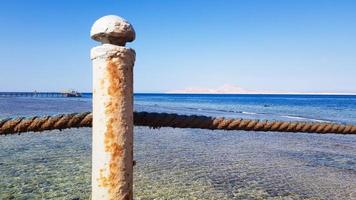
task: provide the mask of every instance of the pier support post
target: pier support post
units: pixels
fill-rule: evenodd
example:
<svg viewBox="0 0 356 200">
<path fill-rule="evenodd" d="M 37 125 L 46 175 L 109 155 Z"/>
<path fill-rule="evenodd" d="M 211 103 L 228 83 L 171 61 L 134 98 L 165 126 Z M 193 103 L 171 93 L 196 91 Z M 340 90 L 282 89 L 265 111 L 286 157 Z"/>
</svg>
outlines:
<svg viewBox="0 0 356 200">
<path fill-rule="evenodd" d="M 126 42 L 132 42 L 135 38 L 135 32 L 131 24 L 118 16 L 110 15 L 101 18 L 96 21 L 92 27 L 91 32 L 91 38 L 102 43 L 102 45 L 95 47 L 91 50 L 91 59 L 93 63 L 93 124 L 92 147 L 92 200 L 105 200 L 109 199 L 122 200 L 133 200 L 133 68 L 135 60 L 135 50 L 125 47 Z"/>
</svg>

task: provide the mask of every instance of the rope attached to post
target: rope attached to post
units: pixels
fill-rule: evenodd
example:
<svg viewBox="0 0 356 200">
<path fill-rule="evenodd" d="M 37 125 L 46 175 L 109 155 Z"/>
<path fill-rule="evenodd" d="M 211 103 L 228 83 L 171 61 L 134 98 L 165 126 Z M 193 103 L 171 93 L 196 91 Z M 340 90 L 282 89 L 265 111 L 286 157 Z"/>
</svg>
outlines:
<svg viewBox="0 0 356 200">
<path fill-rule="evenodd" d="M 272 121 L 263 120 L 241 119 L 217 118 L 204 116 L 190 115 L 183 115 L 163 113 L 134 112 L 134 124 L 137 126 L 148 126 L 152 128 L 170 127 L 177 128 L 194 128 L 216 130 L 235 130 L 272 132 L 292 132 L 315 133 L 319 133 L 323 134 L 327 133 L 342 134 L 356 134 L 356 125 L 347 125 L 332 123 L 302 122 Z M 70 128 L 91 127 L 92 125 L 92 115 L 89 111 L 84 113 L 79 113 L 65 114 L 54 116 L 22 118 L 7 119 L 0 121 L 0 135 L 15 134 L 26 132 L 38 132 L 57 129 L 61 130 Z"/>
</svg>

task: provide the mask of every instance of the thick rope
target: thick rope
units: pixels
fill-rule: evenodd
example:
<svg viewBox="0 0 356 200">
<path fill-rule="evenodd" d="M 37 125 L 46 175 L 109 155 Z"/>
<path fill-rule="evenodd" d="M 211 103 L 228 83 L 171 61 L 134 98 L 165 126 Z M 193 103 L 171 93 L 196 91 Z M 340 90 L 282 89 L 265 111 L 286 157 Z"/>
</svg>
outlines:
<svg viewBox="0 0 356 200">
<path fill-rule="evenodd" d="M 179 128 L 194 128 L 216 130 L 234 130 L 257 131 L 290 132 L 319 133 L 351 134 L 356 134 L 356 125 L 347 125 L 332 123 L 300 122 L 273 121 L 244 119 L 239 119 L 217 118 L 204 116 L 190 115 L 184 115 L 161 113 L 135 112 L 134 115 L 134 124 L 137 126 L 148 126 L 152 128 L 168 127 Z M 75 128 L 92 126 L 92 114 L 88 112 L 84 113 L 80 113 L 66 114 L 54 116 L 23 118 L 6 119 L 0 121 L 0 135 L 15 134 L 25 132 L 39 132 L 47 130 Z"/>
</svg>

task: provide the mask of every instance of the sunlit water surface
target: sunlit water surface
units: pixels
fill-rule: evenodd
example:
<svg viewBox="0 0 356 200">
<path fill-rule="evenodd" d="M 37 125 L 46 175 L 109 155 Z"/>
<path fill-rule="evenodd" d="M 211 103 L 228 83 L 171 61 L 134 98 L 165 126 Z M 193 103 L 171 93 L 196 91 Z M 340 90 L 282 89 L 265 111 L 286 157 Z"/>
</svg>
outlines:
<svg viewBox="0 0 356 200">
<path fill-rule="evenodd" d="M 265 133 L 234 131 L 214 131 L 191 129 L 180 129 L 164 128 L 156 130 L 143 127 L 135 127 L 134 156 L 137 164 L 134 169 L 134 187 L 135 199 L 346 199 L 356 199 L 356 136 L 326 135 L 291 133 Z M 90 199 L 91 149 L 91 128 L 64 130 L 39 133 L 27 133 L 20 135 L 0 136 L 0 199 Z M 153 95 L 136 97 L 136 110 L 164 111 L 238 117 L 247 113 L 256 113 L 249 118 L 283 119 L 283 116 L 295 116 L 310 120 L 327 120 L 350 123 L 356 123 L 355 98 L 341 99 L 343 103 L 333 107 L 326 103 L 313 108 L 307 107 L 305 112 L 298 110 L 299 103 L 308 99 L 287 100 L 280 97 L 282 103 L 276 103 L 275 97 L 268 102 L 259 103 L 250 98 L 247 103 L 237 100 L 226 101 L 227 106 L 221 109 L 222 105 L 212 102 L 204 103 L 204 97 L 192 97 L 191 103 L 173 96 L 159 98 Z M 91 99 L 84 99 L 4 98 L 0 99 L 0 118 L 24 115 L 28 116 L 90 110 Z M 279 112 L 268 113 L 274 106 Z M 260 108 L 265 108 L 265 112 L 259 114 Z M 314 116 L 310 109 L 317 111 Z M 292 102 L 288 108 L 286 101 Z M 195 105 L 194 98 L 200 102 Z M 328 108 L 330 114 L 324 114 Z M 341 101 L 336 99 L 332 104 Z M 329 116 L 342 116 L 337 118 Z"/>
</svg>

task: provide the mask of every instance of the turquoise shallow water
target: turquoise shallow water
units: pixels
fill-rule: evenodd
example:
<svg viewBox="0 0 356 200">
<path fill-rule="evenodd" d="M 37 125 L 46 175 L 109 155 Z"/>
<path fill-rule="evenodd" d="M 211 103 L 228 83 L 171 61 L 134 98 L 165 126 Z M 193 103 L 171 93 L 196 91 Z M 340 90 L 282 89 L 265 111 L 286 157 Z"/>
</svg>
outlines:
<svg viewBox="0 0 356 200">
<path fill-rule="evenodd" d="M 164 128 L 156 130 L 143 127 L 135 127 L 135 159 L 137 163 L 134 174 L 135 184 L 135 199 L 346 199 L 356 199 L 356 136 L 303 134 L 299 133 L 263 133 L 236 131 L 209 131 L 205 130 Z M 91 128 L 54 131 L 40 133 L 31 133 L 0 137 L 0 199 L 89 199 L 90 192 Z M 283 119 L 287 116 L 299 117 L 305 120 L 328 120 L 353 123 L 355 119 L 354 100 L 341 99 L 335 100 L 312 99 L 311 102 L 324 102 L 319 107 L 310 103 L 305 112 L 299 110 L 309 97 L 293 100 L 274 97 L 263 102 L 243 99 L 225 99 L 226 107 L 214 98 L 200 97 L 161 97 L 152 94 L 151 96 L 136 96 L 136 110 L 181 112 L 223 116 L 237 116 L 244 115 L 253 118 Z M 90 110 L 91 98 L 72 99 L 18 98 L 13 99 L 1 98 L 0 103 L 1 117 L 7 117 L 20 115 L 49 114 Z M 324 114 L 329 109 L 330 116 Z M 309 109 L 318 111 L 317 115 Z M 278 111 L 272 111 L 275 106 Z M 260 108 L 266 108 L 262 112 Z"/>
</svg>

